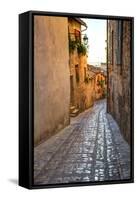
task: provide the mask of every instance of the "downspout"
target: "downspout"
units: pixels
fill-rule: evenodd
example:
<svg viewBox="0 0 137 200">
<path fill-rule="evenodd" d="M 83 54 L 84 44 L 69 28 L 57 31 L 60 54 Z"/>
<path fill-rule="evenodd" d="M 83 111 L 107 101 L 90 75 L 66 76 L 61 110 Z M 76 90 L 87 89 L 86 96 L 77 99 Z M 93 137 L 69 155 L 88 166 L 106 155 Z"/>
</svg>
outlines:
<svg viewBox="0 0 137 200">
<path fill-rule="evenodd" d="M 83 32 L 87 30 L 88 26 L 85 26 L 85 29 L 84 29 L 80 31 Z M 83 24 L 83 26 L 84 26 L 84 25 Z"/>
</svg>

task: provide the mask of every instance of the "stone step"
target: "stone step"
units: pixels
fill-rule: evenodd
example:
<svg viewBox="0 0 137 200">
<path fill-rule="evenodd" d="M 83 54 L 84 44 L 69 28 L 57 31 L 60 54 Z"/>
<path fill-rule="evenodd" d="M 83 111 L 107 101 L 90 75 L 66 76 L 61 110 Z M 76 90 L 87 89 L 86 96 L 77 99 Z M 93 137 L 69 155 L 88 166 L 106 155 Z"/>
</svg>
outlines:
<svg viewBox="0 0 137 200">
<path fill-rule="evenodd" d="M 77 108 L 74 106 L 70 106 L 70 112 L 71 112 Z"/>
<path fill-rule="evenodd" d="M 74 117 L 78 115 L 79 111 L 79 109 L 74 109 L 70 114 L 71 117 Z"/>
</svg>

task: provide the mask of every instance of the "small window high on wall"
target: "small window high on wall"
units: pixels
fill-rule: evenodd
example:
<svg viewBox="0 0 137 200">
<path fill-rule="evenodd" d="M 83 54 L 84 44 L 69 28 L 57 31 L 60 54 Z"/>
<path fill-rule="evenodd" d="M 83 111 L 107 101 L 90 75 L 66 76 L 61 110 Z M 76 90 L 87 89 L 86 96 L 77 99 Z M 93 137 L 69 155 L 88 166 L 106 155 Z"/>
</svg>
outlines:
<svg viewBox="0 0 137 200">
<path fill-rule="evenodd" d="M 75 40 L 77 41 L 81 41 L 81 34 L 79 30 L 75 29 Z"/>
</svg>

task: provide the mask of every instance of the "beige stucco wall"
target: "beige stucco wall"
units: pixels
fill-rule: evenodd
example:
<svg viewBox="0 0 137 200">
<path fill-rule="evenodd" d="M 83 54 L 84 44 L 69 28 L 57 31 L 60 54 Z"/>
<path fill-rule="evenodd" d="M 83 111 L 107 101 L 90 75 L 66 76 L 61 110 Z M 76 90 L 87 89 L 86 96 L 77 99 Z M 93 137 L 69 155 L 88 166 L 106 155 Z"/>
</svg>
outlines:
<svg viewBox="0 0 137 200">
<path fill-rule="evenodd" d="M 73 97 L 71 100 L 71 104 L 72 106 L 76 106 L 79 110 L 79 112 L 81 112 L 93 105 L 94 99 L 94 81 L 89 81 L 89 83 L 86 83 L 85 80 L 85 68 L 86 70 L 86 74 L 88 74 L 87 67 L 87 55 L 78 55 L 76 48 L 74 51 L 70 53 L 69 65 L 70 69 L 70 74 L 73 78 Z M 75 33 L 75 29 L 81 32 L 81 24 L 72 19 L 69 18 L 68 23 L 70 36 L 72 40 L 75 39 L 73 34 L 71 33 Z M 75 66 L 78 65 L 79 81 L 76 80 L 76 73 Z"/>
<path fill-rule="evenodd" d="M 34 141 L 35 145 L 51 136 L 67 125 L 69 124 L 69 115 L 70 93 L 70 81 L 68 61 L 69 60 L 68 37 L 68 23 L 67 18 L 63 17 L 34 16 L 34 21 Z"/>
</svg>

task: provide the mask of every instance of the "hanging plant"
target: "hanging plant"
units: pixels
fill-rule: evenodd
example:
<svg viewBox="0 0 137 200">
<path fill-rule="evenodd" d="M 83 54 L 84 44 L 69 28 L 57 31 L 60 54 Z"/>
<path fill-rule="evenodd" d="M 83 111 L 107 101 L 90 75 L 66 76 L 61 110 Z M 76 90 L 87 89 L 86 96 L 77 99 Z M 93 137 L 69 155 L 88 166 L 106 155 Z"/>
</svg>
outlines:
<svg viewBox="0 0 137 200">
<path fill-rule="evenodd" d="M 77 45 L 77 51 L 79 55 L 86 55 L 87 51 L 87 48 L 84 44 L 80 43 Z"/>
<path fill-rule="evenodd" d="M 87 49 L 88 47 L 82 43 L 81 42 L 80 40 L 72 40 L 70 37 L 69 40 L 69 52 L 72 53 L 73 53 L 76 48 L 79 55 L 86 55 L 87 53 Z"/>
</svg>

